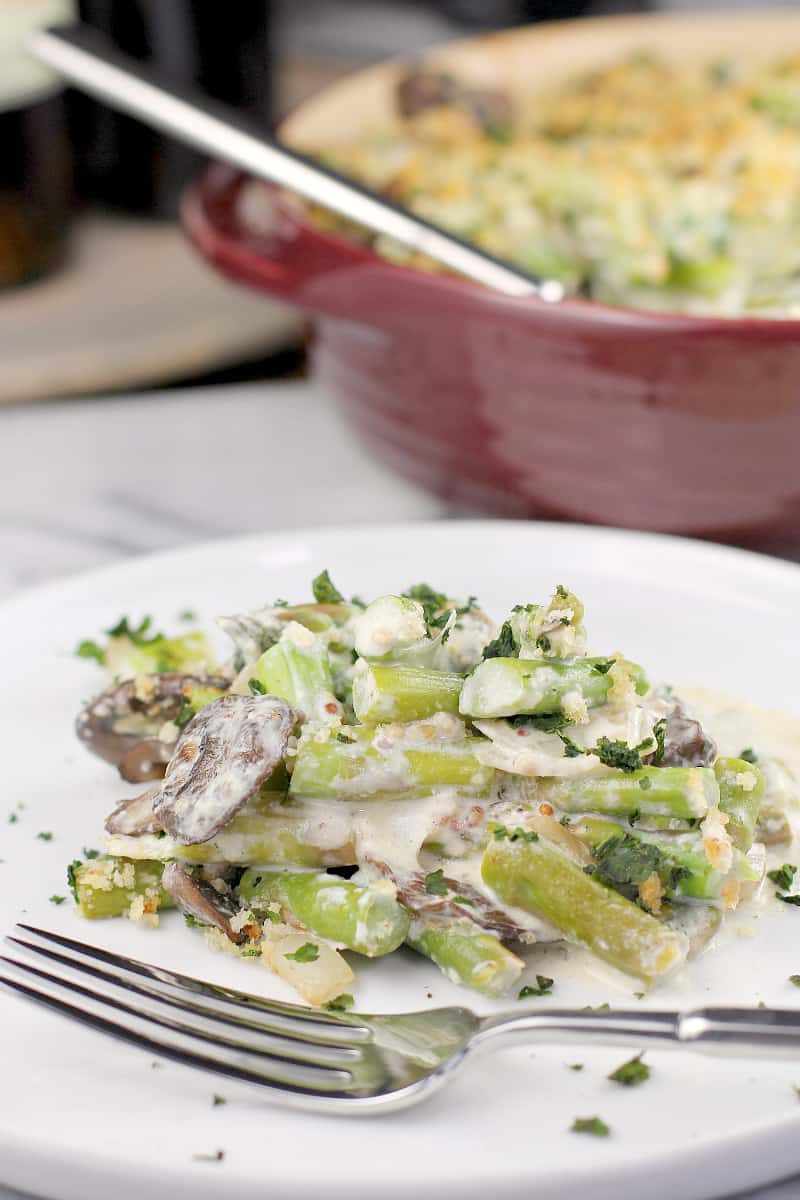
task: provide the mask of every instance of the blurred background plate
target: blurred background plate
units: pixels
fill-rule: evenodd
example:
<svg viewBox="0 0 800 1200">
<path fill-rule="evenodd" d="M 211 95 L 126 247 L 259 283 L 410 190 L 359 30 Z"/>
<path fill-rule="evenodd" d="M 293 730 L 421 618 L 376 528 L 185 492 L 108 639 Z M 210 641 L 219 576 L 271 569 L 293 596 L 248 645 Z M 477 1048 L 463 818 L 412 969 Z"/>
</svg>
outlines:
<svg viewBox="0 0 800 1200">
<path fill-rule="evenodd" d="M 259 359 L 297 344 L 302 335 L 302 320 L 297 311 L 232 286 L 210 272 L 190 250 L 175 224 L 97 213 L 76 224 L 70 258 L 61 271 L 31 287 L 0 293 L 0 403 L 41 400 L 61 396 L 124 389 L 203 374 L 234 363 Z"/>
</svg>

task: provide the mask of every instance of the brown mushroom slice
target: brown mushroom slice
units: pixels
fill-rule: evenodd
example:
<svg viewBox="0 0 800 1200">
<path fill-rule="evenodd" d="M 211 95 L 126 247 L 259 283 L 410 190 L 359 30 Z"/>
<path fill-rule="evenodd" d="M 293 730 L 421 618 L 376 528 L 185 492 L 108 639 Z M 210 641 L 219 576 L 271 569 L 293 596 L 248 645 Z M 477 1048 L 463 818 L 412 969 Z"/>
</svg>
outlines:
<svg viewBox="0 0 800 1200">
<path fill-rule="evenodd" d="M 680 702 L 676 701 L 667 716 L 663 753 L 657 758 L 650 759 L 653 764 L 661 766 L 707 766 L 713 764 L 717 756 L 717 747 L 711 738 L 707 735 L 698 721 L 687 714 Z"/>
<path fill-rule="evenodd" d="M 155 816 L 170 834 L 186 846 L 209 841 L 227 824 L 258 788 L 283 761 L 290 737 L 299 717 L 285 701 L 268 695 L 241 695 L 229 693 L 207 705 L 191 720 L 179 739 L 154 806 Z"/>
<path fill-rule="evenodd" d="M 118 767 L 123 778 L 129 782 L 141 782 L 162 778 L 174 744 L 163 741 L 157 736 L 163 725 L 177 717 L 187 687 L 227 688 L 229 681 L 222 677 L 204 677 L 178 673 L 164 673 L 141 676 L 116 684 L 102 692 L 83 709 L 76 721 L 76 734 L 91 752 Z"/>
<path fill-rule="evenodd" d="M 164 869 L 162 877 L 162 887 L 173 899 L 180 910 L 204 925 L 216 927 L 234 944 L 240 945 L 248 940 L 248 935 L 244 930 L 236 932 L 232 929 L 230 918 L 234 912 L 212 885 L 192 875 L 174 862 L 168 862 Z"/>
<path fill-rule="evenodd" d="M 139 795 L 122 800 L 106 819 L 104 827 L 109 834 L 131 836 L 161 832 L 161 827 L 155 816 L 153 809 L 154 800 L 160 791 L 160 784 Z"/>
</svg>

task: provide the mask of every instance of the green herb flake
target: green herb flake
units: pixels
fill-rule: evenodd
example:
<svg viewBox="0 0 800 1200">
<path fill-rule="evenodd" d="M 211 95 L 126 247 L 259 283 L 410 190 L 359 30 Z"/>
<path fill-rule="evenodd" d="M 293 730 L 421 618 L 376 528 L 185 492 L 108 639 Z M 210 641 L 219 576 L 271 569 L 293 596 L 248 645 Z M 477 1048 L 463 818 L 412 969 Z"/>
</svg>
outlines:
<svg viewBox="0 0 800 1200">
<path fill-rule="evenodd" d="M 335 586 L 331 580 L 328 570 L 326 568 L 312 580 L 312 590 L 315 601 L 320 604 L 338 604 L 343 603 L 344 599 L 343 595 Z"/>
<path fill-rule="evenodd" d="M 592 672 L 603 675 L 607 674 L 615 664 L 616 660 L 612 658 L 607 659 L 599 659 L 593 662 L 591 668 Z"/>
<path fill-rule="evenodd" d="M 748 747 L 741 751 L 738 757 L 742 760 L 755 765 L 758 761 L 758 757 L 752 748 Z"/>
<path fill-rule="evenodd" d="M 653 733 L 656 743 L 656 752 L 654 756 L 654 761 L 659 761 L 663 759 L 665 746 L 665 741 L 667 725 L 667 718 L 663 717 L 654 724 Z"/>
<path fill-rule="evenodd" d="M 777 891 L 775 895 L 778 899 L 787 904 L 795 906 L 800 906 L 800 894 L 786 895 Z"/>
<path fill-rule="evenodd" d="M 49 831 L 41 831 L 36 834 L 36 838 L 43 842 L 51 842 L 53 839 L 53 833 Z"/>
<path fill-rule="evenodd" d="M 66 901 L 66 896 L 54 894 L 49 897 L 49 902 L 57 906 L 61 905 Z"/>
<path fill-rule="evenodd" d="M 793 974 L 788 977 L 788 981 L 792 983 L 795 987 L 800 987 L 800 974 Z"/>
<path fill-rule="evenodd" d="M 178 615 L 178 619 L 183 622 L 188 623 L 193 622 L 197 620 L 197 615 L 195 611 L 191 609 L 183 609 Z"/>
<path fill-rule="evenodd" d="M 248 686 L 252 695 L 263 695 L 267 694 L 267 690 L 264 684 L 258 678 L 252 678 L 248 680 Z"/>
<path fill-rule="evenodd" d="M 319 951 L 318 946 L 310 942 L 306 942 L 299 947 L 296 951 L 284 955 L 285 958 L 300 963 L 308 963 L 316 961 L 319 956 Z"/>
<path fill-rule="evenodd" d="M 514 637 L 511 621 L 505 621 L 502 626 L 498 635 L 483 648 L 482 655 L 483 660 L 494 658 L 514 658 L 519 657 L 519 649 Z"/>
<path fill-rule="evenodd" d="M 83 865 L 81 860 L 75 859 L 67 866 L 67 881 L 70 890 L 76 903 L 78 903 L 77 885 L 78 881 L 77 874 L 79 870 Z"/>
<path fill-rule="evenodd" d="M 100 850 L 93 848 L 89 848 L 83 847 L 83 853 L 84 857 L 88 860 L 94 860 L 100 857 Z"/>
<path fill-rule="evenodd" d="M 627 1087 L 636 1086 L 648 1080 L 650 1076 L 650 1069 L 648 1065 L 642 1062 L 641 1054 L 623 1064 L 608 1075 L 608 1079 Z"/>
<path fill-rule="evenodd" d="M 575 1062 L 577 1063 L 566 1064 L 570 1070 L 577 1072 L 581 1071 L 585 1068 L 583 1063 Z"/>
<path fill-rule="evenodd" d="M 343 1012 L 352 1008 L 354 1004 L 354 998 L 351 994 L 343 993 L 326 1003 L 323 1007 L 327 1010 L 333 1012 Z"/>
<path fill-rule="evenodd" d="M 767 872 L 767 878 L 781 891 L 787 892 L 791 889 L 795 875 L 797 871 L 797 867 L 793 864 L 785 863 L 780 867 Z"/>
<path fill-rule="evenodd" d="M 17 823 L 19 819 L 17 813 L 13 812 L 8 815 L 8 823 L 11 824 Z"/>
<path fill-rule="evenodd" d="M 448 887 L 444 877 L 444 870 L 441 868 L 426 874 L 424 885 L 427 894 L 442 896 L 446 895 L 448 891 Z"/>
<path fill-rule="evenodd" d="M 560 739 L 564 747 L 564 757 L 571 758 L 578 757 L 587 753 L 585 749 L 579 746 L 567 735 L 560 731 L 556 730 L 557 735 Z"/>
<path fill-rule="evenodd" d="M 553 979 L 537 974 L 536 977 L 536 986 L 530 985 L 523 986 L 518 993 L 517 999 L 522 1000 L 531 997 L 547 995 L 551 994 L 554 983 Z"/>
<path fill-rule="evenodd" d="M 504 826 L 495 826 L 493 835 L 495 841 L 502 841 L 507 840 L 512 843 L 519 841 L 529 844 L 536 843 L 539 839 L 539 835 L 535 831 L 518 828 L 511 830 Z"/>
<path fill-rule="evenodd" d="M 212 1101 L 212 1106 L 215 1107 L 226 1104 L 227 1102 L 225 1098 L 222 1095 L 214 1093 Z"/>
<path fill-rule="evenodd" d="M 183 730 L 193 718 L 195 714 L 194 705 L 188 696 L 182 695 L 180 705 L 178 711 L 173 720 L 178 729 Z"/>
<path fill-rule="evenodd" d="M 248 958 L 261 957 L 261 949 L 260 945 L 256 945 L 245 948 L 240 951 L 240 956 Z"/>
<path fill-rule="evenodd" d="M 469 907 L 475 907 L 475 901 L 467 897 L 457 894 L 452 897 L 453 903 Z"/>
<path fill-rule="evenodd" d="M 596 1116 L 590 1117 L 581 1117 L 575 1118 L 570 1129 L 571 1132 L 586 1134 L 598 1137 L 607 1137 L 610 1133 L 610 1128 L 600 1117 Z"/>
<path fill-rule="evenodd" d="M 643 776 L 638 782 L 640 788 L 645 791 L 650 790 L 652 786 L 652 782 L 649 776 Z"/>
<path fill-rule="evenodd" d="M 88 639 L 80 642 L 76 648 L 75 652 L 76 656 L 87 659 L 92 659 L 96 661 L 101 665 L 105 665 L 105 652 L 97 642 Z"/>
<path fill-rule="evenodd" d="M 631 834 L 624 833 L 610 837 L 592 849 L 592 855 L 596 865 L 596 873 L 609 883 L 637 886 L 664 866 L 664 856 L 657 846 L 643 842 Z"/>
<path fill-rule="evenodd" d="M 640 751 L 652 745 L 652 740 L 648 739 L 636 747 L 629 747 L 626 742 L 619 740 L 613 740 L 603 736 L 599 740 L 591 752 L 597 756 L 604 765 L 621 770 L 625 773 L 632 773 L 644 767 Z"/>
<path fill-rule="evenodd" d="M 208 922 L 202 921 L 190 913 L 183 913 L 184 917 L 185 925 L 190 928 L 208 928 Z"/>
</svg>

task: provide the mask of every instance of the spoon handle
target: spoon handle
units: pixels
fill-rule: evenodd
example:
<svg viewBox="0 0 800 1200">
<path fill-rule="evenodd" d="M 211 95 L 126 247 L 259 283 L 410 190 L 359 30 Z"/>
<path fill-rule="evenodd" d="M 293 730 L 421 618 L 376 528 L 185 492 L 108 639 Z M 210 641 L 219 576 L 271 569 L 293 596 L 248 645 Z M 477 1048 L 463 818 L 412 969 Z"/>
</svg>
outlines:
<svg viewBox="0 0 800 1200">
<path fill-rule="evenodd" d="M 254 121 L 198 92 L 175 86 L 110 46 L 106 39 L 94 29 L 78 25 L 37 32 L 29 43 L 31 52 L 72 84 L 96 98 L 197 149 L 271 183 L 279 185 L 323 207 L 394 240 L 456 272 L 507 295 L 520 298 L 535 296 L 548 302 L 562 299 L 564 290 L 556 280 L 541 281 L 501 261 L 266 135 Z"/>
</svg>

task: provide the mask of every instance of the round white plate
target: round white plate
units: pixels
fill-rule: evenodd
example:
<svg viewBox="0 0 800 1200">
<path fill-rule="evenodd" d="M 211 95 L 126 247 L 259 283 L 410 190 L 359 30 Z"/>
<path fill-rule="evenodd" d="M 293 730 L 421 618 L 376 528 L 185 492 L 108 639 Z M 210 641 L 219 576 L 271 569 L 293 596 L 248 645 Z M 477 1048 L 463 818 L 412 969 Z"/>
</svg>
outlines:
<svg viewBox="0 0 800 1200">
<path fill-rule="evenodd" d="M 270 1106 L 252 1089 L 171 1064 L 96 1034 L 3 991 L 0 995 L 0 1181 L 38 1194 L 73 1200 L 140 1200 L 144 1196 L 352 1200 L 425 1196 L 426 1200 L 590 1196 L 595 1200 L 638 1193 L 689 1200 L 735 1192 L 800 1168 L 800 1061 L 732 1060 L 666 1052 L 649 1054 L 651 1079 L 630 1090 L 608 1081 L 606 1075 L 628 1056 L 623 1051 L 542 1046 L 504 1052 L 473 1063 L 429 1103 L 393 1116 L 352 1119 L 304 1115 Z M 348 593 L 370 595 L 425 579 L 453 594 L 474 593 L 498 617 L 513 604 L 543 597 L 559 581 L 574 588 L 586 603 L 591 646 L 601 653 L 621 648 L 658 678 L 728 690 L 762 704 L 800 712 L 799 570 L 795 566 L 710 545 L 633 533 L 536 524 L 464 522 L 254 537 L 138 560 L 26 594 L 0 608 L 2 794 L 0 822 L 0 926 L 7 930 L 18 917 L 216 981 L 288 999 L 288 991 L 259 966 L 211 954 L 176 915 L 151 932 L 123 920 L 89 924 L 47 898 L 65 892 L 64 866 L 86 846 L 99 845 L 103 815 L 128 789 L 108 766 L 85 753 L 72 736 L 73 714 L 100 683 L 95 665 L 71 655 L 77 641 L 110 626 L 121 614 L 153 613 L 159 625 L 174 626 L 178 612 L 193 606 L 203 619 L 285 595 L 299 600 L 323 566 Z M 555 977 L 553 1003 L 655 1007 L 721 1003 L 798 1006 L 800 994 L 786 979 L 800 968 L 800 911 L 769 901 L 752 915 L 751 933 L 722 939 L 673 983 L 641 1001 L 633 997 L 638 985 L 581 969 L 560 952 L 530 952 L 530 968 Z M 358 968 L 357 1006 L 368 1012 L 474 1002 L 425 961 L 405 952 Z M 569 1133 L 573 1117 L 600 1115 L 613 1129 L 606 1140 Z M 219 1163 L 197 1157 L 225 1151 Z"/>
</svg>

